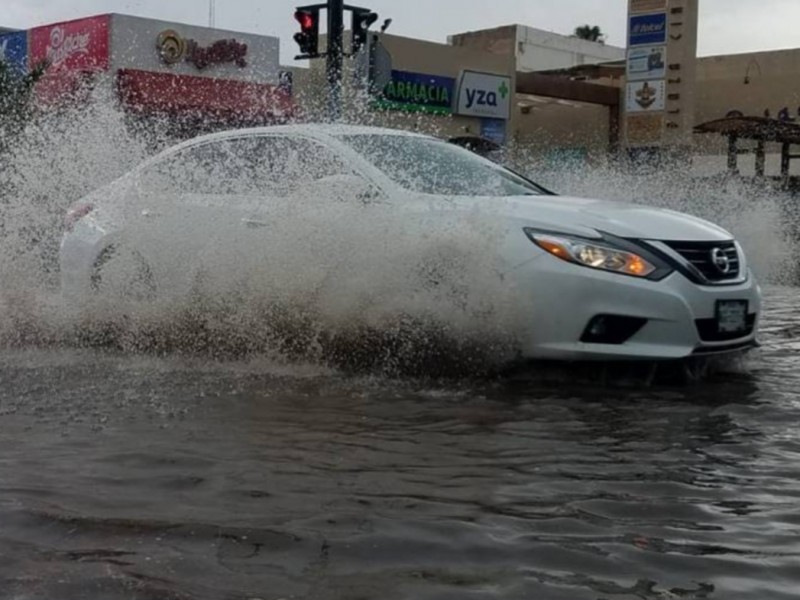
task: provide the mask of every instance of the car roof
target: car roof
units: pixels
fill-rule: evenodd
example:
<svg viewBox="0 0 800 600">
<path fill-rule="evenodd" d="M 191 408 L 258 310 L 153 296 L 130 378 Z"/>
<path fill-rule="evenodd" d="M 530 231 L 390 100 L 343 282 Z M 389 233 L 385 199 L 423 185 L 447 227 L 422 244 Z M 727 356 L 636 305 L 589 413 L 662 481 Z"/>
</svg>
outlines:
<svg viewBox="0 0 800 600">
<path fill-rule="evenodd" d="M 319 138 L 324 137 L 332 137 L 350 135 L 387 135 L 411 137 L 429 137 L 422 134 L 396 129 L 356 125 L 321 123 L 308 123 L 306 124 L 281 125 L 227 130 L 200 136 L 187 140 L 187 143 L 220 139 L 231 136 L 277 134 L 293 134 Z"/>
</svg>

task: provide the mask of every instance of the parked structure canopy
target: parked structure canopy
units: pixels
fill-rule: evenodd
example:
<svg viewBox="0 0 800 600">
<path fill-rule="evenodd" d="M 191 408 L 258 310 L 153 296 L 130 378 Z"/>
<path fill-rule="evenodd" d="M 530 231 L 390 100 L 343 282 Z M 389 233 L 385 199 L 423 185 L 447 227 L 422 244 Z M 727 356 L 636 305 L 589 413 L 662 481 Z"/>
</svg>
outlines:
<svg viewBox="0 0 800 600">
<path fill-rule="evenodd" d="M 765 176 L 765 143 L 770 142 L 781 144 L 781 176 L 784 181 L 788 181 L 791 160 L 800 158 L 800 154 L 791 154 L 791 146 L 800 144 L 800 124 L 794 122 L 765 117 L 736 115 L 710 121 L 698 125 L 693 129 L 697 133 L 715 133 L 728 137 L 728 170 L 733 174 L 738 174 L 738 155 L 753 152 L 757 155 L 755 168 L 757 176 Z M 755 140 L 758 144 L 754 150 L 738 148 L 739 139 Z"/>
</svg>

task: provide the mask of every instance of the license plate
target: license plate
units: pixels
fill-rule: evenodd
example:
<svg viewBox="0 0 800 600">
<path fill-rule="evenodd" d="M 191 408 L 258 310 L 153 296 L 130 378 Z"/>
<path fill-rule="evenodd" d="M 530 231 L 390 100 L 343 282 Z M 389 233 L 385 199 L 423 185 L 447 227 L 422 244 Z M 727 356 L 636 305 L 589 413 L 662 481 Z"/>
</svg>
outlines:
<svg viewBox="0 0 800 600">
<path fill-rule="evenodd" d="M 748 302 L 745 300 L 719 300 L 716 306 L 716 314 L 718 329 L 719 333 L 727 334 L 743 332 L 747 330 L 747 320 Z"/>
</svg>

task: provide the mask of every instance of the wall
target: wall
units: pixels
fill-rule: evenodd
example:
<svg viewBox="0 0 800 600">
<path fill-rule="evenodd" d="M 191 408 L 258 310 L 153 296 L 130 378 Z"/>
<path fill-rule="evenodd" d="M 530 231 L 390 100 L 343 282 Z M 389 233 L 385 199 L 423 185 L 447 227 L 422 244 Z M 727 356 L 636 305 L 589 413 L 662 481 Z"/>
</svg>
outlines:
<svg viewBox="0 0 800 600">
<path fill-rule="evenodd" d="M 457 47 L 466 47 L 501 56 L 513 56 L 516 52 L 516 45 L 517 25 L 511 25 L 495 28 L 462 33 L 448 36 L 448 44 Z"/>
<path fill-rule="evenodd" d="M 517 29 L 517 71 L 536 71 L 565 68 L 586 64 L 593 64 L 621 60 L 625 59 L 625 50 L 618 47 L 580 39 L 520 25 Z"/>
<path fill-rule="evenodd" d="M 548 168 L 557 168 L 558 157 L 566 156 L 573 160 L 577 156 L 583 156 L 583 163 L 602 164 L 607 160 L 609 141 L 609 109 L 604 106 L 545 98 L 525 98 L 524 103 L 532 106 L 530 111 L 518 117 L 514 138 L 522 155 L 542 160 Z"/>
<path fill-rule="evenodd" d="M 469 69 L 504 75 L 513 75 L 512 63 L 509 57 L 487 53 L 473 48 L 458 47 L 397 36 L 385 35 L 383 41 L 384 45 L 393 57 L 393 69 L 457 78 L 463 69 Z M 480 120 L 476 118 L 457 116 L 420 119 L 419 116 L 387 114 L 388 120 L 397 123 L 401 121 L 411 122 L 417 130 L 430 133 L 435 133 L 443 137 L 451 137 L 461 135 L 480 135 Z"/>
<path fill-rule="evenodd" d="M 766 107 L 774 117 L 780 108 L 787 106 L 800 123 L 800 88 L 795 84 L 800 78 L 800 49 L 781 51 L 699 58 L 696 64 L 695 124 L 722 117 L 730 110 L 737 109 L 748 115 L 762 115 Z M 512 119 L 509 130 L 510 138 L 518 142 L 539 157 L 557 156 L 560 150 L 572 155 L 585 148 L 589 162 L 603 162 L 608 145 L 608 108 L 576 103 L 556 103 L 549 99 L 537 99 L 529 114 L 522 114 L 516 102 L 512 109 Z M 384 43 L 392 53 L 396 69 L 456 77 L 463 67 L 500 73 L 510 73 L 514 70 L 511 39 L 516 26 L 512 26 L 451 36 L 452 46 L 389 35 L 383 35 Z M 386 111 L 372 114 L 375 124 L 410 128 L 446 136 L 480 133 L 479 120 L 461 117 L 442 117 Z M 720 136 L 694 134 L 693 139 L 694 149 L 702 155 L 695 160 L 696 169 L 703 174 L 725 170 L 726 140 Z M 296 69 L 295 86 L 298 96 L 316 99 L 323 108 L 325 95 L 324 60 L 314 61 L 311 69 Z M 753 156 L 742 156 L 740 162 L 744 173 L 752 172 Z M 777 157 L 773 155 L 767 161 L 768 172 L 777 173 Z M 621 58 L 622 49 L 606 46 L 607 50 Z M 743 81 L 749 65 L 750 84 L 745 85 Z M 618 84 L 619 80 L 597 80 L 603 83 Z M 793 164 L 792 172 L 800 172 L 800 164 Z M 770 144 L 768 151 L 775 153 L 777 148 Z M 574 43 L 578 40 L 557 36 Z M 517 101 L 529 101 L 518 97 Z"/>
<path fill-rule="evenodd" d="M 271 84 L 277 84 L 279 69 L 279 38 L 173 23 L 116 14 L 112 16 L 112 62 L 113 70 L 124 68 L 160 72 Z M 157 44 L 161 32 L 173 30 L 183 40 L 193 39 L 202 47 L 206 48 L 221 40 L 234 40 L 247 45 L 244 67 L 232 61 L 209 65 L 202 69 L 188 59 L 188 55 L 173 64 L 168 64 L 161 58 Z"/>
<path fill-rule="evenodd" d="M 450 43 L 455 46 L 472 47 L 489 53 L 501 55 L 515 55 L 516 70 L 525 72 L 567 68 L 580 65 L 621 60 L 625 59 L 625 50 L 618 47 L 597 43 L 521 25 L 513 25 L 458 34 L 449 37 Z"/>
<path fill-rule="evenodd" d="M 707 57 L 698 60 L 697 69 L 698 90 L 697 107 L 697 121 L 702 122 L 723 117 L 730 110 L 739 110 L 747 115 L 762 116 L 767 108 L 774 118 L 782 107 L 788 107 L 792 116 L 797 118 L 800 105 L 800 88 L 797 84 L 800 73 L 800 49 Z M 744 84 L 746 74 L 750 84 Z"/>
<path fill-rule="evenodd" d="M 800 122 L 800 87 L 796 84 L 800 77 L 800 49 L 705 57 L 697 61 L 697 89 L 696 122 L 700 123 L 723 117 L 728 111 L 737 110 L 749 116 L 763 116 L 765 110 L 769 110 L 772 117 L 776 117 L 782 108 L 787 107 L 791 116 Z M 726 168 L 727 141 L 723 136 L 710 135 L 695 135 L 696 148 L 703 156 L 696 161 L 704 172 L 719 172 Z M 779 174 L 779 145 L 767 144 L 767 175 Z M 739 157 L 740 168 L 743 174 L 754 174 L 754 158 L 751 154 Z M 800 163 L 792 161 L 792 174 L 800 174 Z M 742 141 L 739 146 L 744 148 L 755 146 L 754 142 Z M 750 80 L 745 84 L 745 76 Z"/>
<path fill-rule="evenodd" d="M 475 48 L 453 46 L 411 38 L 381 34 L 382 43 L 392 56 L 392 69 L 430 75 L 457 78 L 463 69 L 468 69 L 511 76 L 514 86 L 512 61 L 510 56 L 506 57 L 487 53 Z M 481 125 L 480 119 L 455 115 L 446 116 L 404 112 L 395 110 L 374 110 L 365 108 L 370 100 L 352 88 L 352 64 L 346 64 L 344 78 L 345 85 L 344 106 L 351 108 L 345 117 L 351 120 L 374 125 L 408 129 L 443 137 L 453 137 L 463 135 L 480 135 Z M 327 91 L 327 85 L 324 75 L 325 59 L 312 60 L 309 70 L 296 69 L 297 100 L 311 120 L 317 120 L 325 115 Z M 321 36 L 320 49 L 326 46 L 326 36 Z M 345 35 L 345 45 L 349 47 L 349 34 Z"/>
</svg>

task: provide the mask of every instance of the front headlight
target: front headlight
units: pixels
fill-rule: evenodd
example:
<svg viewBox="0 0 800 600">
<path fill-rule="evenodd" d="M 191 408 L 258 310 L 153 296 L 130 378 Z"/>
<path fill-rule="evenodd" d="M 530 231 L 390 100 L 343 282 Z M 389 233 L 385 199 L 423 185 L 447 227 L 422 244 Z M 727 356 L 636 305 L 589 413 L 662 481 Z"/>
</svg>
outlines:
<svg viewBox="0 0 800 600">
<path fill-rule="evenodd" d="M 602 240 L 596 241 L 590 239 L 538 231 L 526 228 L 525 232 L 532 241 L 548 253 L 560 259 L 576 264 L 591 268 L 619 273 L 631 276 L 645 278 L 653 274 L 658 267 L 639 254 L 634 252 L 614 247 Z"/>
</svg>

